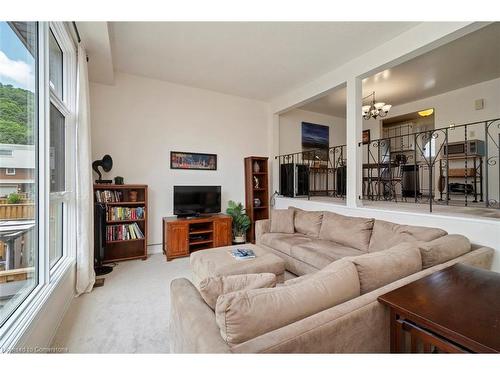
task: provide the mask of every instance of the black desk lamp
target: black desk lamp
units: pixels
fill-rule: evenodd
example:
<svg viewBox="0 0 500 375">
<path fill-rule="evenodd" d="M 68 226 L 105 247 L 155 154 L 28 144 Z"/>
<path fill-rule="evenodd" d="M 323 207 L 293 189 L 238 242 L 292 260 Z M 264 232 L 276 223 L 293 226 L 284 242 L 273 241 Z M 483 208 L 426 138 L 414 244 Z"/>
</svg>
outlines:
<svg viewBox="0 0 500 375">
<path fill-rule="evenodd" d="M 97 173 L 99 178 L 94 182 L 97 184 L 111 184 L 113 180 L 102 180 L 102 175 L 100 171 L 99 172 L 99 167 L 102 167 L 103 171 L 108 172 L 112 169 L 113 163 L 112 159 L 110 155 L 106 155 L 101 159 L 103 160 L 97 160 L 92 163 L 92 167 L 95 172 Z"/>
</svg>

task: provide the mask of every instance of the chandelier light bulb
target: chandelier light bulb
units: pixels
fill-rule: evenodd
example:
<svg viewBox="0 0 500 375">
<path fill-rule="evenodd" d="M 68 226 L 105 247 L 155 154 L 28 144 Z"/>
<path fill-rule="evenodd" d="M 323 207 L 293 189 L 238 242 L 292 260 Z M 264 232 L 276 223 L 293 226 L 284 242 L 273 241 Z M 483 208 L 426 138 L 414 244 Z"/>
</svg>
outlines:
<svg viewBox="0 0 500 375">
<path fill-rule="evenodd" d="M 387 112 L 389 112 L 392 107 L 393 106 L 389 104 L 385 104 L 382 108 L 382 111 Z"/>
<path fill-rule="evenodd" d="M 392 107 L 393 106 L 384 102 L 376 102 L 375 97 L 375 92 L 372 92 L 371 94 L 363 98 L 364 100 L 371 96 L 371 105 L 362 105 L 362 114 L 364 119 L 368 120 L 371 118 L 376 118 L 379 116 L 384 118 Z"/>
</svg>

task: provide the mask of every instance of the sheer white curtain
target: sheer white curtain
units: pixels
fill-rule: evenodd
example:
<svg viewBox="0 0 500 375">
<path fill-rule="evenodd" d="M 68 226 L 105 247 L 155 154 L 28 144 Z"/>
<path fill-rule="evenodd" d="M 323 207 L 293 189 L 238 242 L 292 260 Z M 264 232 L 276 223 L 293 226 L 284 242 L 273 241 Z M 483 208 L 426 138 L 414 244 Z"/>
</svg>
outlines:
<svg viewBox="0 0 500 375">
<path fill-rule="evenodd" d="M 93 266 L 93 195 L 91 161 L 91 135 L 90 124 L 89 91 L 88 70 L 85 49 L 79 44 L 78 51 L 78 67 L 77 90 L 78 94 L 77 105 L 77 164 L 76 168 L 77 174 L 76 200 L 77 208 L 77 233 L 76 276 L 76 291 L 78 295 L 92 291 L 95 280 L 95 274 Z"/>
</svg>

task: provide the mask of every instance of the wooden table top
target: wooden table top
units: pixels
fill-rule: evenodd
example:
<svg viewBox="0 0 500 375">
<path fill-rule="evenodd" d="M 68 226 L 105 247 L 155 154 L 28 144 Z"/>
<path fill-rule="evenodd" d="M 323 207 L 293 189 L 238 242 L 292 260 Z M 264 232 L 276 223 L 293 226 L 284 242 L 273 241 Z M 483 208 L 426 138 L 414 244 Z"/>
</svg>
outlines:
<svg viewBox="0 0 500 375">
<path fill-rule="evenodd" d="M 493 272 L 461 264 L 452 266 L 385 294 L 379 297 L 379 301 L 405 314 L 408 319 L 414 319 L 416 324 L 425 324 L 427 328 L 477 352 L 500 352 L 500 273 Z"/>
</svg>

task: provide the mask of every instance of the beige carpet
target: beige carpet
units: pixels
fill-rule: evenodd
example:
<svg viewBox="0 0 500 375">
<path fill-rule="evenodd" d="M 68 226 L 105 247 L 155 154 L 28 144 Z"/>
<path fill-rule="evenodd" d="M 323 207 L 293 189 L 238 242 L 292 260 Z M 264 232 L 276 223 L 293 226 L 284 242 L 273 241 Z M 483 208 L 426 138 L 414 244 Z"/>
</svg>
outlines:
<svg viewBox="0 0 500 375">
<path fill-rule="evenodd" d="M 75 299 L 56 334 L 53 344 L 54 347 L 66 347 L 72 353 L 168 353 L 169 349 L 168 327 L 170 304 L 169 287 L 171 280 L 180 277 L 190 277 L 189 258 L 184 258 L 166 262 L 162 254 L 151 255 L 146 261 L 139 260 L 118 263 L 111 274 L 106 275 L 105 285 L 95 289 L 90 293 Z"/>
</svg>

